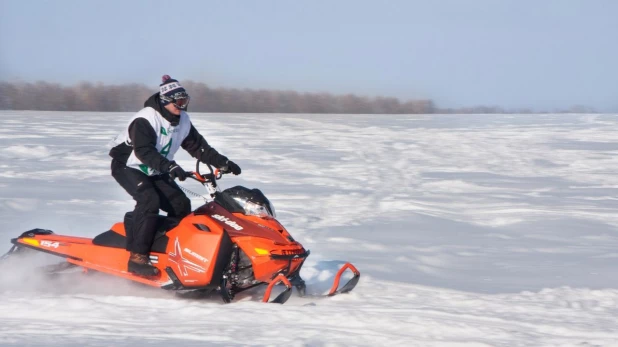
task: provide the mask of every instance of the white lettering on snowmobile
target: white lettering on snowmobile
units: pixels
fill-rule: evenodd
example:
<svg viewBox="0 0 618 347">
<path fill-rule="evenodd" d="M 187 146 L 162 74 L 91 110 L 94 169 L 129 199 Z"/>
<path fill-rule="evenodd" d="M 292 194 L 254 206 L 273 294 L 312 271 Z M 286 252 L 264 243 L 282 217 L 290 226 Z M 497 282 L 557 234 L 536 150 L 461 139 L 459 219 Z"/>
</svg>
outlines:
<svg viewBox="0 0 618 347">
<path fill-rule="evenodd" d="M 185 248 L 184 251 L 196 258 L 203 262 L 208 262 L 208 259 L 191 250 L 187 248 Z"/>
<path fill-rule="evenodd" d="M 205 273 L 206 269 L 191 261 L 185 258 L 182 253 L 182 249 L 178 237 L 175 239 L 174 250 L 168 253 L 168 260 L 177 264 L 179 273 L 183 278 L 189 275 L 188 270 L 198 273 Z"/>
<path fill-rule="evenodd" d="M 46 240 L 43 240 L 40 242 L 41 246 L 52 248 L 58 248 L 59 246 L 59 242 L 55 242 Z"/>
<path fill-rule="evenodd" d="M 243 228 L 235 222 L 224 216 L 218 215 L 219 214 L 215 214 L 211 216 L 213 218 L 223 222 L 229 226 L 239 231 L 244 229 Z"/>
</svg>

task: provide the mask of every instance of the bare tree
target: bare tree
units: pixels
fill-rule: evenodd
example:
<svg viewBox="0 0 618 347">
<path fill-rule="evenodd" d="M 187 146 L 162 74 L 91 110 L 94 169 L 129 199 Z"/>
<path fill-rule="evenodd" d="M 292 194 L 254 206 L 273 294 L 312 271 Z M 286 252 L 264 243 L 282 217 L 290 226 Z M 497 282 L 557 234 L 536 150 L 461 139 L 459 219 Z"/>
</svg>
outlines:
<svg viewBox="0 0 618 347">
<path fill-rule="evenodd" d="M 454 108 L 438 108 L 431 99 L 410 100 L 402 103 L 398 98 L 384 97 L 370 98 L 351 94 L 341 95 L 334 95 L 326 93 L 300 93 L 293 91 L 210 88 L 205 84 L 188 81 L 183 83 L 191 95 L 190 110 L 196 112 L 237 112 L 260 113 L 330 113 L 353 114 L 401 114 L 462 113 L 503 113 L 507 111 L 497 106 L 481 106 Z M 27 83 L 18 83 L 0 82 L 0 109 L 11 110 L 50 110 L 73 111 L 119 111 L 126 112 L 139 110 L 150 95 L 157 92 L 157 88 L 149 88 L 141 84 L 106 85 L 99 83 L 82 82 L 70 87 L 45 82 Z M 592 108 L 580 105 L 576 105 L 558 112 L 595 112 Z M 513 111 L 525 113 L 533 112 L 528 107 Z"/>
</svg>

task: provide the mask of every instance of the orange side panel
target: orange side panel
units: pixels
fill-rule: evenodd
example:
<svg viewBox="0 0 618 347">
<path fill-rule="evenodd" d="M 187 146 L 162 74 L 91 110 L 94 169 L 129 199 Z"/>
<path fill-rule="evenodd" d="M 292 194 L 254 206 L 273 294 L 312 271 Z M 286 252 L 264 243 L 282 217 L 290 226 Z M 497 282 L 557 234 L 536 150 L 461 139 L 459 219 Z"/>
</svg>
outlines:
<svg viewBox="0 0 618 347">
<path fill-rule="evenodd" d="M 215 225 L 204 216 L 198 216 L 190 215 L 184 219 L 179 225 L 167 234 L 169 241 L 166 254 L 159 257 L 157 267 L 163 269 L 168 266 L 173 270 L 182 284 L 186 286 L 204 286 L 210 284 L 214 272 L 216 259 L 221 241 L 222 230 Z M 212 230 L 209 232 L 196 232 L 198 229 L 192 224 L 203 224 L 208 226 Z"/>
<path fill-rule="evenodd" d="M 89 269 L 95 270 L 152 286 L 160 287 L 170 280 L 164 270 L 158 278 L 147 278 L 136 276 L 127 272 L 127 265 L 129 254 L 125 249 L 106 247 L 93 245 L 91 239 L 66 236 L 51 234 L 53 235 L 35 235 L 35 237 L 27 237 L 19 239 L 17 243 L 33 248 L 39 249 L 60 256 L 67 257 L 67 262 Z"/>
</svg>

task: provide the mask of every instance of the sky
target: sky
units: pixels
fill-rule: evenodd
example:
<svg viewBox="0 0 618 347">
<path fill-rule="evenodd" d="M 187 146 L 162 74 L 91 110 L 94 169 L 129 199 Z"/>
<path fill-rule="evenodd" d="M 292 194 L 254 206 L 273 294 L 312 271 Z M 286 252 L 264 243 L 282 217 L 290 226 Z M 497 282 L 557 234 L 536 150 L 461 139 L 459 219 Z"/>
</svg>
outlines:
<svg viewBox="0 0 618 347">
<path fill-rule="evenodd" d="M 441 107 L 495 105 L 510 108 L 530 107 L 538 110 L 562 108 L 578 104 L 589 106 L 601 111 L 618 112 L 618 20 L 618 0 L 467 0 L 416 1 L 410 0 L 213 1 L 105 0 L 0 0 L 0 80 L 33 82 L 41 80 L 69 85 L 82 81 L 116 84 L 135 82 L 157 87 L 164 73 L 178 79 L 205 83 L 212 87 L 294 90 L 306 92 L 352 93 L 367 96 L 390 96 L 406 100 L 431 97 Z"/>
</svg>

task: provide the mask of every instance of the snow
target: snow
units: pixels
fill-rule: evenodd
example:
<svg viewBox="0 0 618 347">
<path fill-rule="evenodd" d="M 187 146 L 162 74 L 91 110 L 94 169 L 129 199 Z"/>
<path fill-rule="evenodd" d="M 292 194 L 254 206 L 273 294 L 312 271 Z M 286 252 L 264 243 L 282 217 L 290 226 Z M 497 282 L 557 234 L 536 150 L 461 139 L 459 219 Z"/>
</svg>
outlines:
<svg viewBox="0 0 618 347">
<path fill-rule="evenodd" d="M 617 117 L 613 115 L 341 115 L 195 114 L 192 121 L 211 145 L 241 165 L 244 174 L 224 179 L 223 186 L 243 185 L 260 188 L 274 203 L 280 220 L 312 253 L 302 272 L 312 294 L 323 293 L 341 262 L 350 260 L 363 274 L 353 293 L 326 299 L 292 297 L 284 306 L 256 303 L 260 288 L 244 295 L 234 304 L 224 305 L 219 299 L 193 300 L 179 298 L 168 292 L 142 287 L 100 274 L 75 276 L 81 280 L 45 283 L 15 268 L 0 274 L 0 346 L 95 346 L 168 345 L 415 346 L 618 346 L 618 194 Z M 126 113 L 48 112 L 1 111 L 0 152 L 0 247 L 9 248 L 11 238 L 37 226 L 65 234 L 91 237 L 106 230 L 134 205 L 132 199 L 111 179 L 106 144 L 120 131 L 132 114 Z M 194 161 L 184 153 L 176 158 L 185 169 L 193 169 Z M 190 182 L 182 185 L 198 193 L 201 186 Z M 200 206 L 200 198 L 192 198 L 193 207 Z"/>
</svg>

